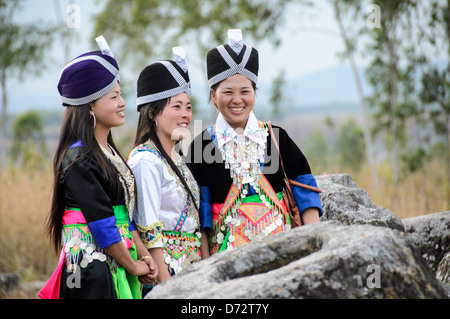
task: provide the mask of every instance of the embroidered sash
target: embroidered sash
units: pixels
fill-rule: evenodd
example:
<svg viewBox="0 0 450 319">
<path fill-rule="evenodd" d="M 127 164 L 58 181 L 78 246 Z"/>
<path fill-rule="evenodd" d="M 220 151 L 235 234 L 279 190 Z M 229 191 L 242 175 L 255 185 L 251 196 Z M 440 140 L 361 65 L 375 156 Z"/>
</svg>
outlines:
<svg viewBox="0 0 450 319">
<path fill-rule="evenodd" d="M 242 186 L 238 189 L 233 183 L 223 204 L 212 204 L 213 216 L 213 235 L 209 238 L 211 250 L 211 254 L 230 248 L 239 246 L 254 240 L 258 240 L 290 228 L 290 220 L 284 203 L 281 199 L 283 194 L 275 192 L 265 176 L 261 174 L 258 184 L 259 190 L 261 195 L 256 194 L 245 198 L 241 200 L 239 196 L 242 190 Z"/>
<path fill-rule="evenodd" d="M 173 231 L 181 231 L 181 230 L 188 215 L 189 207 L 190 209 L 190 205 L 189 196 L 188 198 L 187 196 L 185 205 L 182 211 L 181 212 L 179 220 L 178 219 L 177 223 L 174 228 Z"/>
</svg>

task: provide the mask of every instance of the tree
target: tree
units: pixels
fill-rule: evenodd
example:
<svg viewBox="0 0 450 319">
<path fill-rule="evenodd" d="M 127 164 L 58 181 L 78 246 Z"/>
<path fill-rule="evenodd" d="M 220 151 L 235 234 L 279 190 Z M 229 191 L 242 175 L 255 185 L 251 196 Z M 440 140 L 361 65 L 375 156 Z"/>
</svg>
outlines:
<svg viewBox="0 0 450 319">
<path fill-rule="evenodd" d="M 268 41 L 276 47 L 282 42 L 277 32 L 284 24 L 285 16 L 291 3 L 297 6 L 309 5 L 309 0 L 206 0 L 202 1 L 194 0 L 109 0 L 95 18 L 96 23 L 94 30 L 95 36 L 102 34 L 107 38 L 117 58 L 123 63 L 131 62 L 136 72 L 157 59 L 170 58 L 171 48 L 176 45 L 188 47 L 190 51 L 186 53 L 189 64 L 198 66 L 206 75 L 205 55 L 207 51 L 215 46 L 227 42 L 227 30 L 241 28 L 246 43 L 256 43 L 263 40 Z M 209 89 L 205 76 L 204 85 L 205 89 Z"/>
<path fill-rule="evenodd" d="M 256 41 L 269 39 L 275 46 L 281 42 L 277 35 L 277 30 L 283 25 L 286 8 L 291 1 L 257 0 L 207 0 L 203 1 L 191 0 L 167 0 L 163 1 L 155 0 L 109 0 L 100 13 L 96 16 L 95 35 L 102 34 L 115 46 L 114 52 L 120 55 L 122 61 L 132 59 L 139 68 L 148 64 L 151 58 L 157 56 L 167 56 L 170 48 L 176 45 L 184 46 L 194 42 L 199 51 L 196 55 L 203 57 L 207 50 L 214 46 L 225 42 L 228 29 L 241 28 L 247 42 L 249 37 Z M 306 1 L 301 1 L 296 4 L 306 4 Z"/>
<path fill-rule="evenodd" d="M 314 174 L 321 173 L 330 172 L 330 170 L 335 168 L 335 163 L 330 163 L 329 159 L 333 156 L 333 150 L 326 139 L 323 132 L 317 129 L 316 129 L 311 132 L 309 132 L 306 139 L 303 143 L 304 147 L 304 152 L 309 162 L 314 169 Z M 333 164 L 331 168 L 329 164 Z"/>
<path fill-rule="evenodd" d="M 421 101 L 425 104 L 425 111 L 431 121 L 438 136 L 442 137 L 445 147 L 441 148 L 445 151 L 438 155 L 445 160 L 446 164 L 447 185 L 444 186 L 448 205 L 450 205 L 450 46 L 448 41 L 444 41 L 445 48 L 440 47 L 436 50 L 435 55 L 440 56 L 444 55 L 447 64 L 443 67 L 435 63 L 430 65 L 428 69 L 423 74 L 421 80 L 422 88 L 420 92 Z M 430 2 L 430 11 L 428 24 L 433 27 L 427 37 L 427 42 L 436 48 L 436 39 L 442 38 L 446 39 L 450 39 L 450 0 L 444 2 L 435 0 Z"/>
<path fill-rule="evenodd" d="M 283 97 L 285 81 L 285 73 L 282 69 L 278 75 L 273 81 L 272 86 L 269 102 L 272 106 L 272 116 L 275 117 L 279 116 L 281 112 L 281 108 L 283 104 Z"/>
<path fill-rule="evenodd" d="M 42 116 L 37 111 L 31 110 L 20 115 L 16 118 L 13 124 L 12 131 L 13 142 L 10 151 L 10 155 L 13 162 L 28 168 L 32 170 L 41 168 L 48 154 L 43 131 Z"/>
<path fill-rule="evenodd" d="M 353 50 L 352 43 L 357 42 L 366 44 L 360 48 L 362 55 L 368 59 L 370 65 L 366 68 L 365 75 L 373 92 L 364 98 L 371 110 L 372 130 L 373 136 L 382 135 L 385 139 L 386 144 L 391 156 L 393 182 L 395 191 L 400 181 L 401 162 L 400 158 L 406 159 L 403 153 L 411 151 L 411 142 L 407 138 L 412 123 L 419 123 L 423 121 L 423 114 L 418 96 L 418 79 L 422 68 L 427 61 L 424 55 L 425 48 L 418 46 L 423 36 L 424 23 L 426 23 L 426 13 L 419 1 L 401 0 L 381 0 L 376 3 L 378 17 L 376 23 L 370 19 L 364 11 L 375 6 L 371 1 L 363 1 L 356 4 L 352 1 L 335 2 L 335 7 L 345 7 L 351 16 L 359 22 L 353 24 L 353 34 L 346 36 L 349 40 L 347 47 Z"/>
<path fill-rule="evenodd" d="M 423 48 L 417 45 L 421 40 L 421 30 L 425 20 L 421 15 L 422 7 L 419 6 L 419 2 L 405 0 L 389 1 L 378 1 L 381 9 L 380 27 L 369 32 L 370 42 L 367 48 L 367 52 L 371 52 L 373 56 L 366 73 L 367 78 L 374 89 L 373 93 L 370 98 L 375 123 L 374 130 L 376 134 L 384 133 L 391 153 L 393 173 L 394 192 L 400 181 L 400 174 L 402 170 L 400 158 L 409 158 L 403 154 L 414 152 L 411 148 L 411 141 L 407 140 L 411 129 L 408 125 L 408 121 L 418 123 L 422 121 L 423 117 L 420 100 L 418 96 L 418 78 L 422 67 L 427 61 L 422 52 Z M 421 144 L 416 146 L 421 149 Z"/>
<path fill-rule="evenodd" d="M 362 110 L 364 123 L 363 125 L 364 141 L 366 158 L 367 158 L 372 177 L 374 181 L 376 189 L 379 190 L 378 176 L 376 171 L 371 130 L 370 131 L 371 124 L 368 105 L 367 105 L 365 93 L 363 92 L 362 81 L 357 68 L 355 60 L 355 48 L 353 42 L 348 35 L 343 22 L 342 12 L 344 4 L 348 7 L 349 3 L 343 3 L 342 1 L 332 0 L 333 2 L 334 13 L 338 24 L 341 36 L 345 45 L 345 55 L 349 60 L 354 77 Z"/>
<path fill-rule="evenodd" d="M 339 154 L 339 158 L 340 162 L 342 168 L 353 169 L 357 171 L 361 168 L 365 155 L 365 147 L 364 132 L 362 128 L 357 124 L 353 118 L 349 118 L 342 126 L 339 131 L 338 135 L 337 146 L 337 154 Z"/>
<path fill-rule="evenodd" d="M 0 80 L 1 100 L 0 123 L 0 166 L 4 161 L 5 157 L 6 119 L 8 104 L 8 94 L 7 85 L 10 80 L 15 78 L 20 80 L 26 70 L 27 76 L 38 74 L 45 62 L 43 55 L 46 49 L 50 46 L 52 37 L 53 27 L 44 25 L 43 23 L 29 24 L 18 24 L 13 21 L 14 14 L 19 10 L 20 0 L 11 1 L 5 0 L 0 0 Z"/>
</svg>

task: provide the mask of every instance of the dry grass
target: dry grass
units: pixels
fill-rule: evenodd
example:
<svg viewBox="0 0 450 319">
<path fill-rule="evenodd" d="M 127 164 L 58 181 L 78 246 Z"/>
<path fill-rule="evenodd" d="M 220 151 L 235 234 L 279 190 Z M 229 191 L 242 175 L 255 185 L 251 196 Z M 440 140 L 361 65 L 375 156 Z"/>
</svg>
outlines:
<svg viewBox="0 0 450 319">
<path fill-rule="evenodd" d="M 45 231 L 45 223 L 50 205 L 52 182 L 51 171 L 49 170 L 35 172 L 31 174 L 22 170 L 10 169 L 6 171 L 0 171 L 0 248 L 0 272 L 12 272 L 18 275 L 21 283 L 40 280 L 46 280 L 56 266 L 57 257 L 52 248 Z"/>
<path fill-rule="evenodd" d="M 390 166 L 382 164 L 378 165 L 377 170 L 379 185 L 377 189 L 366 164 L 359 172 L 349 173 L 358 187 L 366 190 L 369 194 L 375 205 L 385 207 L 397 215 L 401 219 L 450 210 L 449 190 L 450 186 L 447 181 L 443 163 L 435 160 L 425 164 L 422 170 L 411 174 L 404 178 L 395 189 L 393 184 Z"/>
<path fill-rule="evenodd" d="M 31 174 L 25 170 L 9 169 L 0 173 L 0 248 L 0 272 L 13 272 L 18 274 L 22 283 L 37 281 L 46 281 L 53 271 L 57 262 L 57 258 L 45 232 L 45 223 L 50 206 L 52 183 L 52 174 L 50 169 L 35 172 Z M 442 165 L 438 162 L 431 162 L 421 171 L 411 175 L 403 181 L 396 191 L 393 186 L 389 167 L 379 166 L 378 171 L 381 188 L 377 190 L 366 166 L 360 172 L 349 172 L 358 187 L 367 190 L 373 201 L 377 205 L 386 207 L 402 219 L 408 217 L 449 210 L 446 193 L 449 189 Z M 31 294 L 24 292 L 16 292 L 11 296 L 2 296 L 8 298 L 36 298 L 35 293 Z M 335 172 L 342 172 L 337 168 Z"/>
</svg>

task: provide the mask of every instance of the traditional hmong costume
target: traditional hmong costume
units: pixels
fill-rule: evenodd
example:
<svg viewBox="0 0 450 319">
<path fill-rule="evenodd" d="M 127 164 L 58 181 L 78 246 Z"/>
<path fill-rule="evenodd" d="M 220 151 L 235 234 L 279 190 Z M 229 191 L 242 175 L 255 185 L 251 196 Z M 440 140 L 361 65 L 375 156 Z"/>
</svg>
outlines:
<svg viewBox="0 0 450 319">
<path fill-rule="evenodd" d="M 200 259 L 200 249 L 199 216 L 195 205 L 177 176 L 152 142 L 148 142 L 140 145 L 131 152 L 128 163 L 132 169 L 137 181 L 138 203 L 135 221 L 138 229 L 142 234 L 142 239 L 147 248 L 163 248 L 164 259 L 171 273 L 176 274 L 189 267 L 191 263 Z M 198 206 L 199 196 L 199 189 L 189 169 L 180 156 L 176 164 L 194 195 Z"/>
<path fill-rule="evenodd" d="M 117 169 L 118 174 L 110 179 L 105 176 L 100 166 L 87 151 L 82 142 L 78 141 L 69 148 L 62 161 L 62 170 L 59 176 L 59 185 L 64 191 L 65 210 L 62 219 L 63 229 L 61 254 L 58 266 L 49 280 L 39 293 L 40 298 L 80 298 L 118 298 L 122 299 L 141 298 L 140 285 L 137 276 L 130 276 L 104 249 L 110 245 L 120 243 L 125 245 L 133 259 L 137 260 L 137 254 L 131 231 L 136 229 L 128 213 L 133 212 L 135 207 L 134 190 L 134 176 L 117 153 L 112 154 L 101 147 L 105 155 Z M 58 88 L 64 106 L 76 106 L 86 104 L 108 93 L 119 80 L 118 65 L 114 58 L 101 52 L 90 52 L 71 61 L 64 69 L 60 77 Z"/>
<path fill-rule="evenodd" d="M 136 178 L 138 204 L 135 216 L 135 222 L 145 246 L 149 248 L 162 248 L 165 262 L 171 275 L 177 274 L 188 267 L 196 261 L 200 260 L 200 239 L 198 210 L 199 200 L 199 191 L 197 183 L 181 157 L 175 162 L 177 166 L 193 195 L 194 199 L 190 196 L 181 181 L 153 142 L 149 140 L 131 151 L 128 162 Z M 191 95 L 187 66 L 184 56 L 184 52 L 181 47 L 174 47 L 175 60 L 153 62 L 142 71 L 138 80 L 138 95 L 137 99 L 138 111 L 146 104 L 174 96 L 184 92 Z"/>
<path fill-rule="evenodd" d="M 244 132 L 238 135 L 220 113 L 215 124 L 209 127 L 196 137 L 190 147 L 189 164 L 192 171 L 201 188 L 200 216 L 202 228 L 209 229 L 210 252 L 214 253 L 274 234 L 290 228 L 290 220 L 282 196 L 284 174 L 280 164 L 279 155 L 272 143 L 266 123 L 257 120 L 253 113 L 250 113 Z M 232 31 L 229 43 L 210 50 L 207 57 L 208 82 L 211 87 L 216 84 L 235 74 L 242 74 L 256 84 L 258 71 L 258 54 L 256 49 L 242 43 L 242 37 Z M 306 158 L 298 147 L 281 127 L 273 126 L 288 177 L 302 183 L 317 187 Z M 322 210 L 319 195 L 313 191 L 294 186 L 292 190 L 301 212 L 310 207 L 318 208 L 321 216 Z"/>
</svg>

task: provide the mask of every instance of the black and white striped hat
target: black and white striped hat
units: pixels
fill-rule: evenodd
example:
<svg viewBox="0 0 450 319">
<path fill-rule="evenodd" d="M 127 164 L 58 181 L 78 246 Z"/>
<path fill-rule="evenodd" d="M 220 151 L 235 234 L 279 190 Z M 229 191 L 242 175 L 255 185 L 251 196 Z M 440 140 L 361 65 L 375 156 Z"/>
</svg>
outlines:
<svg viewBox="0 0 450 319">
<path fill-rule="evenodd" d="M 152 63 L 143 69 L 141 72 L 137 82 L 137 110 L 139 111 L 142 106 L 149 103 L 174 96 L 184 92 L 191 98 L 191 88 L 187 64 L 184 51 L 182 47 L 173 47 L 174 60 L 165 60 Z"/>
<path fill-rule="evenodd" d="M 235 74 L 240 74 L 246 77 L 256 84 L 258 79 L 259 60 L 258 55 L 258 51 L 254 48 L 248 45 L 243 44 L 241 29 L 234 29 L 228 31 L 229 43 L 227 44 L 221 45 L 209 51 L 207 55 L 207 70 L 208 82 L 210 87 L 222 81 Z"/>
</svg>

